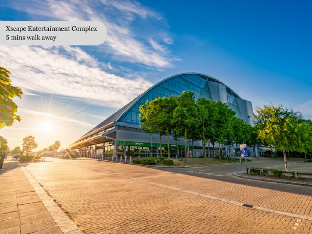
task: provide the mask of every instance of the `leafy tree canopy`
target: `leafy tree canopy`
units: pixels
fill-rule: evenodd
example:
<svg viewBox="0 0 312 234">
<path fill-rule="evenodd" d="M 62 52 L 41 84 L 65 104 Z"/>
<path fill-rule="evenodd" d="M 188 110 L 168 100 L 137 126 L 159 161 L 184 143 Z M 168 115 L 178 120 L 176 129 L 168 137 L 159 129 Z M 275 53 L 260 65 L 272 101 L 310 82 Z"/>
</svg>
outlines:
<svg viewBox="0 0 312 234">
<path fill-rule="evenodd" d="M 4 137 L 0 136 L 0 153 L 4 152 L 8 152 L 9 148 L 7 144 L 8 143 L 6 139 Z"/>
<path fill-rule="evenodd" d="M 13 100 L 13 98 L 17 96 L 21 98 L 22 94 L 23 94 L 21 88 L 13 86 L 12 87 L 10 76 L 10 72 L 6 69 L 5 68 L 0 66 L 0 128 L 2 128 L 6 126 L 11 126 L 14 122 L 15 120 L 20 121 L 20 117 L 16 114 L 18 106 L 17 105 Z"/>
<path fill-rule="evenodd" d="M 14 155 L 19 154 L 21 153 L 21 149 L 20 146 L 15 147 L 12 151 L 12 154 L 16 154 Z"/>
<path fill-rule="evenodd" d="M 23 151 L 27 152 L 26 153 L 27 156 L 29 153 L 30 152 L 38 146 L 35 140 L 34 136 L 28 136 L 24 138 L 23 141 Z"/>
</svg>

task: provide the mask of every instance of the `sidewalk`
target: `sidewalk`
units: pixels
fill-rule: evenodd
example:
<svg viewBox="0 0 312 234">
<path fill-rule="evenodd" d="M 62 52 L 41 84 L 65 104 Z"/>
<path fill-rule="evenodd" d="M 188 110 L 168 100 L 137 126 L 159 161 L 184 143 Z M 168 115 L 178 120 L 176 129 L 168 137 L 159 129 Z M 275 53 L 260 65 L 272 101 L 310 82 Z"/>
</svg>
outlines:
<svg viewBox="0 0 312 234">
<path fill-rule="evenodd" d="M 3 168 L 0 171 L 0 234 L 28 233 L 45 234 L 51 233 L 55 234 L 62 233 L 60 229 L 56 224 L 50 214 L 45 207 L 23 172 L 17 162 L 5 161 Z"/>
</svg>

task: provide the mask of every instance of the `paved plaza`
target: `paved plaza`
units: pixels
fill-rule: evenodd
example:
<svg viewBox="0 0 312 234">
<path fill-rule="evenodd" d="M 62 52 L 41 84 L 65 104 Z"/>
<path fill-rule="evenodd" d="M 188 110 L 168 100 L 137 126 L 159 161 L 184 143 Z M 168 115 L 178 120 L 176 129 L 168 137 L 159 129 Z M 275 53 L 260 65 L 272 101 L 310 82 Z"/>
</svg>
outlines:
<svg viewBox="0 0 312 234">
<path fill-rule="evenodd" d="M 100 161 L 82 158 L 77 160 L 53 159 L 49 162 L 27 164 L 23 170 L 36 180 L 63 211 L 78 227 L 82 233 L 243 233 L 266 233 L 270 234 L 279 233 L 312 233 L 312 188 L 290 185 L 282 185 L 271 183 L 247 181 L 251 184 L 245 184 L 245 180 L 228 176 L 219 169 L 220 175 L 214 167 L 197 168 L 193 171 L 202 170 L 207 176 L 197 176 L 203 173 L 182 172 L 174 171 L 174 169 L 159 169 L 119 163 Z M 25 175 L 18 167 L 0 173 L 1 180 L 11 179 L 1 191 L 1 196 L 5 197 L 10 190 L 13 195 L 26 183 L 27 192 L 32 194 L 33 203 L 28 204 L 29 207 L 41 206 Z M 0 233 L 9 233 L 6 228 L 16 228 L 16 230 L 25 230 L 20 222 L 21 218 L 11 218 L 17 223 L 6 226 L 1 226 Z M 41 223 L 52 218 L 42 208 L 42 215 L 38 212 L 34 220 L 41 218 Z M 14 210 L 16 217 L 20 214 L 18 205 Z M 4 213 L 1 206 L 3 221 L 10 212 Z M 58 231 L 54 224 L 50 227 Z M 225 166 L 218 165 L 221 169 Z M 184 170 L 192 171 L 188 168 Z M 15 199 L 12 204 L 16 203 Z"/>
<path fill-rule="evenodd" d="M 49 212 L 47 210 L 20 168 L 15 162 L 5 163 L 4 167 L 0 172 L 0 220 L 0 234 L 17 234 L 21 233 L 24 234 L 28 233 L 47 234 L 49 233 L 54 234 L 62 233 L 59 227 L 55 223 Z"/>
</svg>

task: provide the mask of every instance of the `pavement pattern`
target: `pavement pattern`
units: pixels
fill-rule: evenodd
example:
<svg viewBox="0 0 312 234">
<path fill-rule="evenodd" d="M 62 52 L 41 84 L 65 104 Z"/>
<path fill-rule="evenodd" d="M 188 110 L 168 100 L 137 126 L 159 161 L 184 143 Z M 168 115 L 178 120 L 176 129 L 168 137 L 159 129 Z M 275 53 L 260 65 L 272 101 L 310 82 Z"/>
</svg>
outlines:
<svg viewBox="0 0 312 234">
<path fill-rule="evenodd" d="M 24 234 L 28 233 L 45 234 L 55 234 L 62 233 L 45 207 L 19 166 L 18 166 L 16 162 L 8 162 L 10 163 L 5 163 L 3 168 L 0 172 L 0 234 Z"/>
<path fill-rule="evenodd" d="M 270 234 L 281 233 L 312 233 L 312 188 L 289 185 L 286 191 L 271 188 L 234 183 L 217 179 L 225 177 L 219 176 L 212 178 L 206 178 L 133 165 L 87 159 L 72 160 L 58 159 L 53 159 L 53 162 L 27 164 L 26 168 L 48 193 L 84 233 L 210 233 L 266 233 Z"/>
</svg>

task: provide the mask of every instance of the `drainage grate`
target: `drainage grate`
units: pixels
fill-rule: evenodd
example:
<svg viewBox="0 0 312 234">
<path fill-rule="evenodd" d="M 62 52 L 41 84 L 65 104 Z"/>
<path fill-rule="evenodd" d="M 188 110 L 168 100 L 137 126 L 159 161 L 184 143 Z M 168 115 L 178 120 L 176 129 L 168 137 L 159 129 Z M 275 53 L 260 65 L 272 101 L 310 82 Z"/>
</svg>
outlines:
<svg viewBox="0 0 312 234">
<path fill-rule="evenodd" d="M 253 205 L 247 204 L 243 204 L 242 206 L 250 208 L 253 208 Z"/>
</svg>

